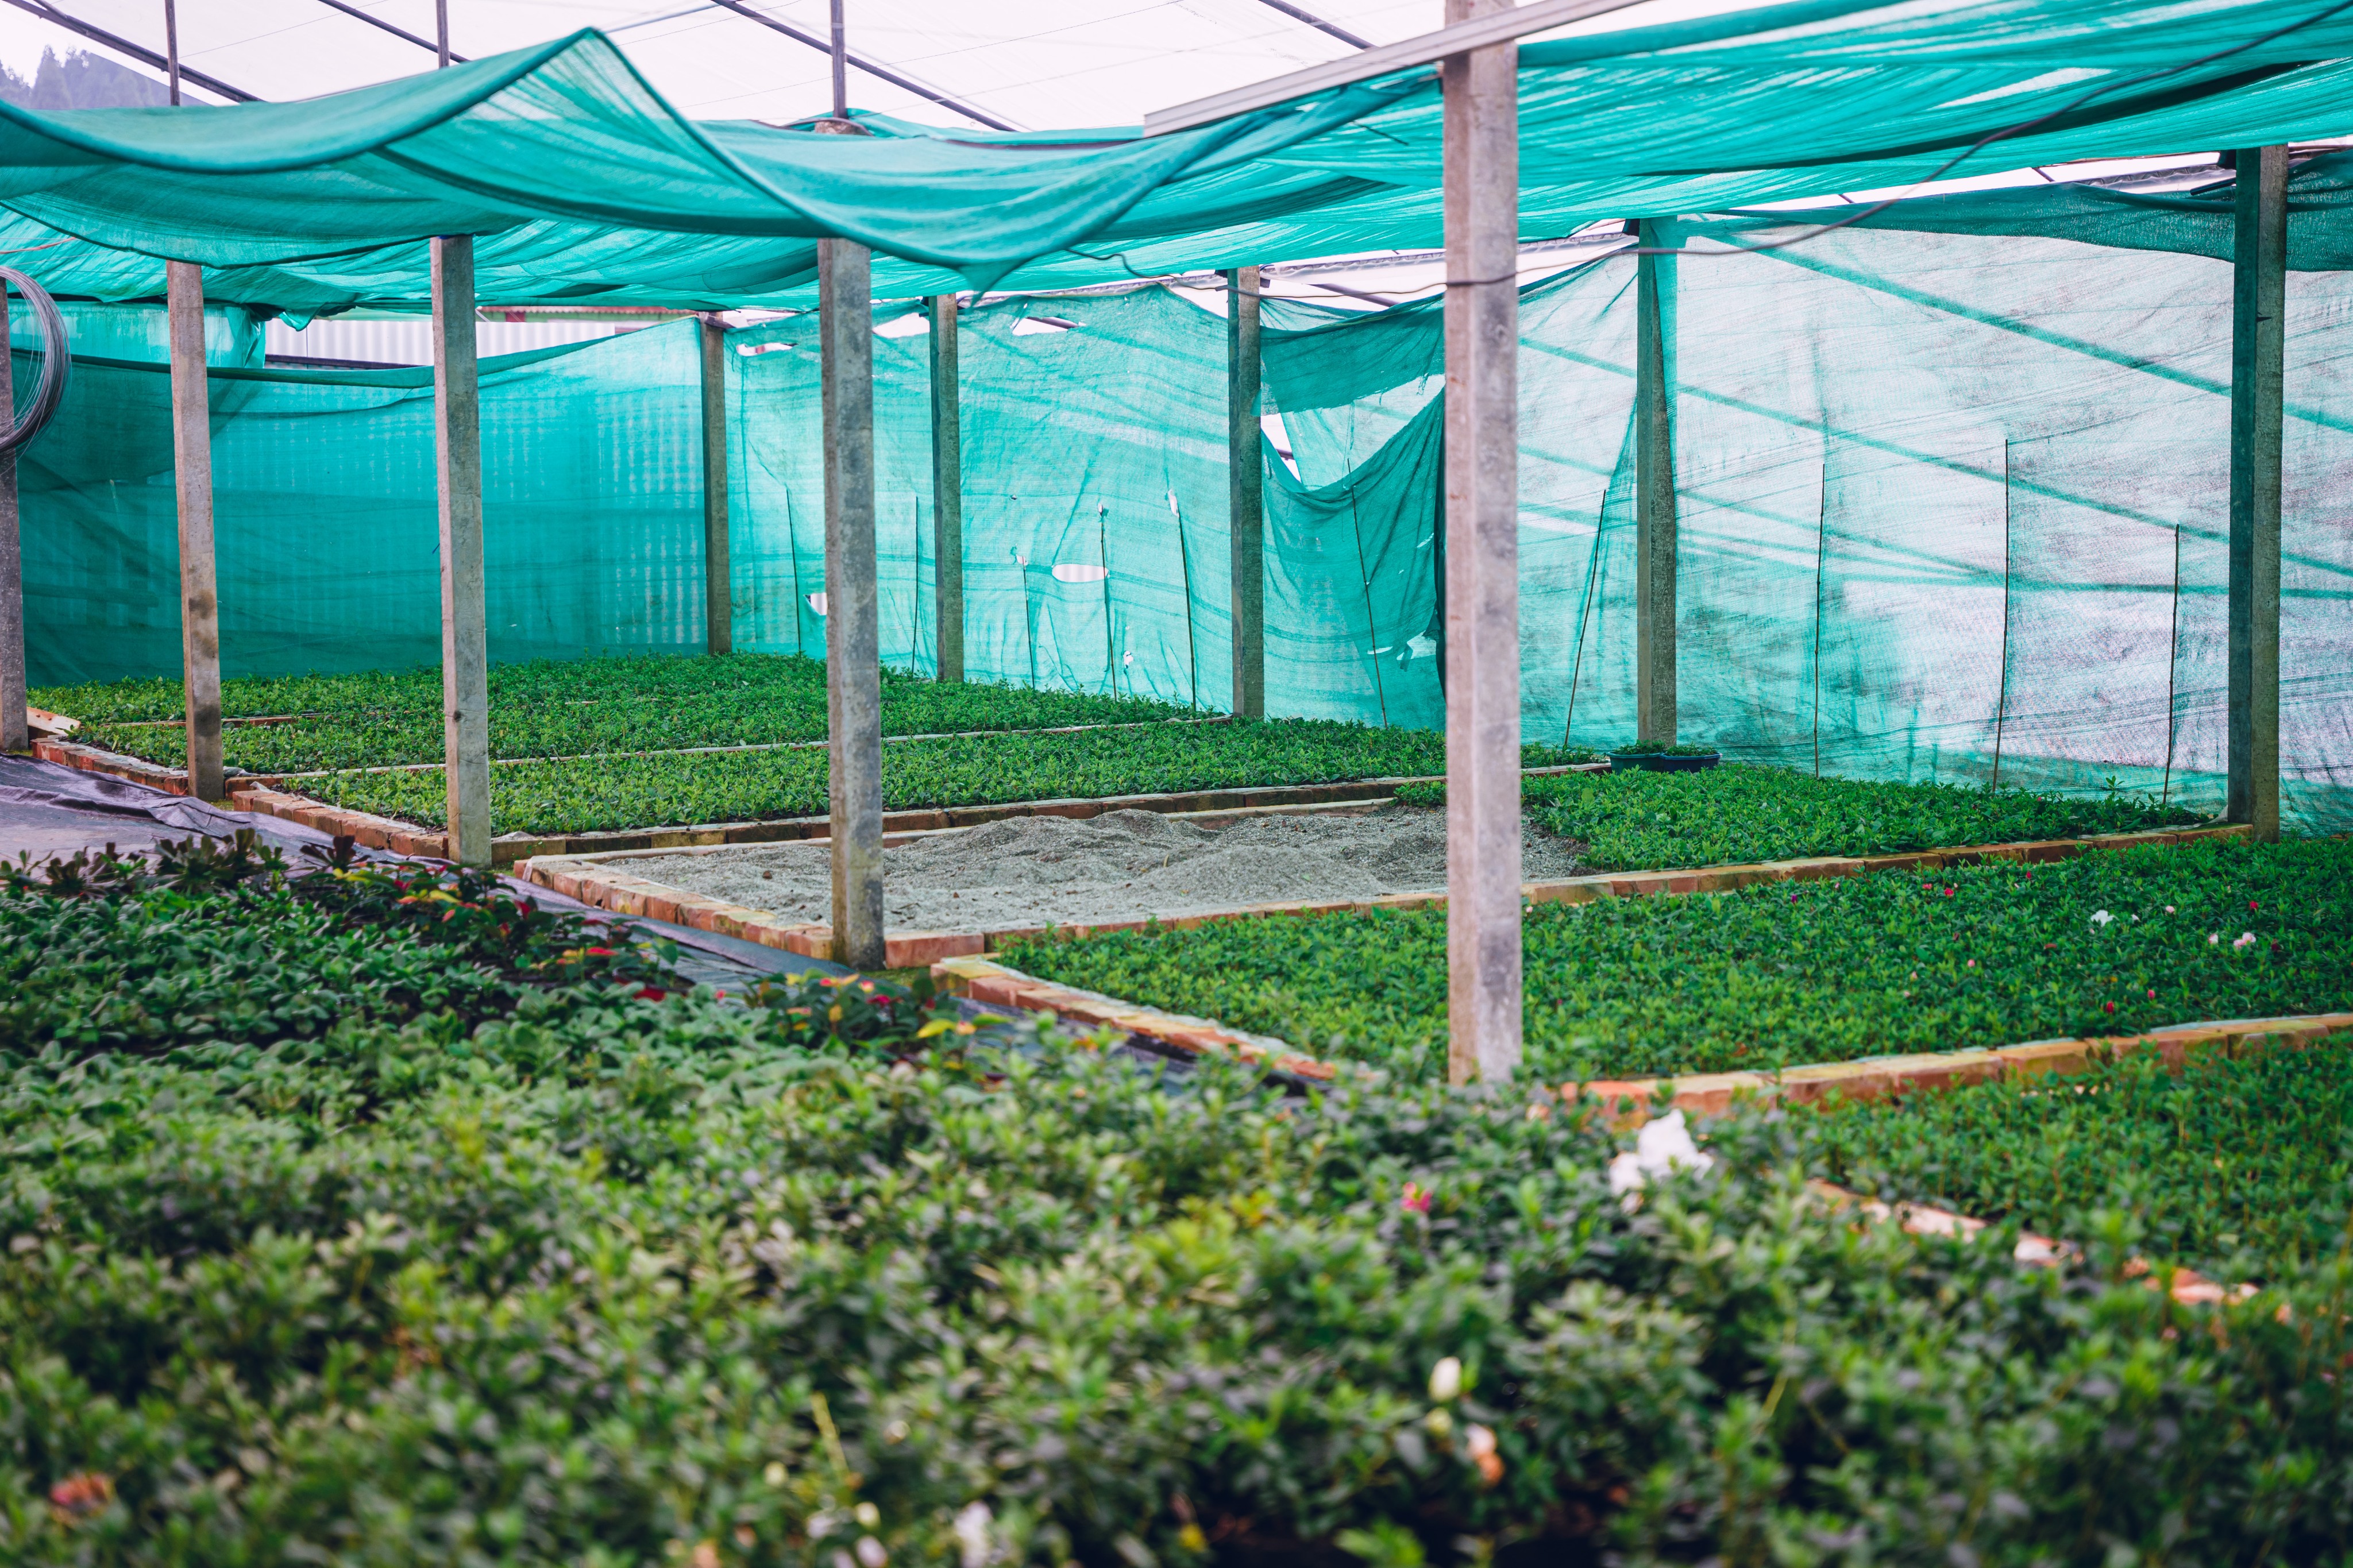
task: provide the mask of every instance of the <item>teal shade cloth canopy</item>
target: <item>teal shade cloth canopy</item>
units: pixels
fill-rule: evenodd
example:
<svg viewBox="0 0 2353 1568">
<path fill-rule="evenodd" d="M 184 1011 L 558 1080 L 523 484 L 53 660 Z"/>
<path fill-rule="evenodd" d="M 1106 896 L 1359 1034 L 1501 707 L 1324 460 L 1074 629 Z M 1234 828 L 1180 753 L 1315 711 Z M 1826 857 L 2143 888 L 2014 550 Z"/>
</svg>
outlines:
<svg viewBox="0 0 2353 1568">
<path fill-rule="evenodd" d="M 478 294 L 487 303 L 659 303 L 697 308 L 804 303 L 813 290 L 815 239 L 831 234 L 877 249 L 876 292 L 902 297 L 964 288 L 1060 288 L 1199 268 L 1440 243 L 1440 110 L 1435 71 L 1427 66 L 1160 138 L 1126 129 L 999 137 L 859 116 L 867 135 L 686 119 L 589 30 L 532 49 L 301 103 L 37 113 L 0 104 L 0 203 L 19 216 L 0 244 L 60 293 L 114 300 L 154 297 L 163 258 L 202 262 L 210 297 L 304 316 L 364 305 L 415 308 L 428 295 L 423 239 L 445 232 L 481 236 Z M 1556 236 L 1599 218 L 1711 211 L 2066 160 L 2292 141 L 2340 132 L 2353 106 L 2353 0 L 2253 0 L 2188 8 L 2166 0 L 1963 0 L 1941 4 L 1808 0 L 1711 18 L 1522 47 L 1522 233 Z"/>
</svg>

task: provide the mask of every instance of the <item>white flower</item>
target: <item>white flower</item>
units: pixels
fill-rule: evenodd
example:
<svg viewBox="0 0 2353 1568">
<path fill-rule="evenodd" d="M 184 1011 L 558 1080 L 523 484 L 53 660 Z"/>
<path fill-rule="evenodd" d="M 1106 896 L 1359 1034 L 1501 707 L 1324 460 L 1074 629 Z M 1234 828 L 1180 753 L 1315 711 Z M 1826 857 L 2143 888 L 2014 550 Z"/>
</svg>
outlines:
<svg viewBox="0 0 2353 1568">
<path fill-rule="evenodd" d="M 1683 1111 L 1677 1110 L 1645 1124 L 1638 1135 L 1636 1150 L 1616 1155 L 1607 1171 L 1612 1194 L 1620 1195 L 1630 1211 L 1649 1179 L 1680 1169 L 1703 1172 L 1713 1167 L 1714 1157 L 1699 1150 L 1688 1132 Z"/>
<path fill-rule="evenodd" d="M 1462 1366 L 1459 1358 L 1449 1356 L 1439 1361 L 1432 1369 L 1429 1381 L 1429 1394 L 1433 1402 L 1442 1403 L 1453 1400 L 1461 1392 Z"/>
<path fill-rule="evenodd" d="M 2232 943 L 2234 949 L 2241 949 L 2253 944 L 2259 939 L 2251 931 L 2245 931 Z"/>
<path fill-rule="evenodd" d="M 2110 923 L 2114 918 L 2108 910 L 2104 909 L 2094 912 L 2090 918 L 2090 923 L 2095 928 Z"/>
<path fill-rule="evenodd" d="M 2211 933 L 2208 939 L 2210 945 L 2218 944 L 2220 940 L 2219 933 Z"/>
<path fill-rule="evenodd" d="M 1495 1434 L 1484 1425 L 1472 1424 L 1465 1428 L 1465 1454 L 1474 1461 L 1495 1453 L 1497 1446 Z"/>
<path fill-rule="evenodd" d="M 2176 912 L 2175 906 L 2168 905 L 2164 907 L 2165 912 L 2170 914 Z"/>
<path fill-rule="evenodd" d="M 960 1548 L 961 1568 L 986 1568 L 993 1554 L 990 1531 L 993 1521 L 992 1511 L 985 1501 L 976 1500 L 965 1506 L 955 1517 L 953 1531 Z"/>
<path fill-rule="evenodd" d="M 855 1554 L 860 1568 L 884 1568 L 888 1559 L 886 1549 L 874 1536 L 867 1535 L 860 1538 L 856 1544 Z"/>
</svg>

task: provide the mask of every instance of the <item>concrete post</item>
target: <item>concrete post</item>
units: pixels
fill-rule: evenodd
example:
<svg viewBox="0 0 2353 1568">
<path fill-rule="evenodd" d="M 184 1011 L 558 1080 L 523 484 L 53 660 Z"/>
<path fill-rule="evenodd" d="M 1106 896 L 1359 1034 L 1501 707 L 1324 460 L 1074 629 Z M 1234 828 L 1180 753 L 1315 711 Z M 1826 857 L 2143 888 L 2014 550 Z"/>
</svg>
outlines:
<svg viewBox="0 0 2353 1568">
<path fill-rule="evenodd" d="M 1517 45 L 1505 42 L 1443 61 L 1443 204 L 1446 247 L 1445 347 L 1446 594 L 1450 1018 L 1450 1077 L 1455 1081 L 1508 1079 L 1521 1062 L 1523 1032 L 1517 519 Z M 1508 8 L 1508 0 L 1447 0 L 1447 24 Z"/>
<path fill-rule="evenodd" d="M 1254 266 L 1228 271 L 1229 519 L 1233 668 L 1231 711 L 1238 717 L 1264 718 L 1264 535 L 1261 404 L 1261 269 Z"/>
<path fill-rule="evenodd" d="M 1670 258 L 1643 254 L 1638 258 L 1635 363 L 1637 707 L 1638 739 L 1673 743 L 1677 737 L 1677 520 L 1661 293 L 1662 262 L 1672 265 Z M 1638 225 L 1638 246 L 1648 250 L 1658 244 L 1654 224 L 1645 219 Z"/>
<path fill-rule="evenodd" d="M 701 373 L 706 617 L 706 652 L 713 656 L 732 653 L 732 588 L 729 525 L 729 489 L 724 323 L 716 312 L 701 316 Z"/>
<path fill-rule="evenodd" d="M 931 341 L 930 380 L 934 500 L 935 625 L 935 679 L 945 683 L 965 680 L 961 437 L 958 300 L 950 292 L 930 300 Z"/>
<path fill-rule="evenodd" d="M 448 858 L 465 866 L 488 867 L 491 862 L 487 679 L 487 647 L 473 247 L 471 236 L 446 236 L 431 240 L 432 312 L 438 509 Z"/>
<path fill-rule="evenodd" d="M 2253 824 L 2258 840 L 2276 842 L 2279 832 L 2278 688 L 2286 188 L 2290 151 L 2278 145 L 2240 151 L 2237 155 L 2229 558 L 2227 820 Z"/>
<path fill-rule="evenodd" d="M 202 271 L 196 264 L 167 262 L 167 303 L 180 562 L 188 788 L 198 798 L 214 802 L 224 798 L 218 626 Z"/>
<path fill-rule="evenodd" d="M 22 562 L 16 457 L 13 453 L 0 455 L 0 752 L 19 752 L 29 749 L 26 660 L 22 586 Z M 10 364 L 13 361 L 13 325 L 6 288 L 0 284 L 0 343 L 9 344 Z M 0 430 L 13 423 L 13 375 L 0 374 Z M 47 352 L 58 352 L 63 345 L 50 345 Z"/>
<path fill-rule="evenodd" d="M 877 969 L 885 963 L 881 817 L 879 623 L 875 531 L 871 251 L 853 241 L 829 238 L 818 241 L 826 552 L 825 588 L 828 710 L 833 958 L 856 969 Z"/>
</svg>

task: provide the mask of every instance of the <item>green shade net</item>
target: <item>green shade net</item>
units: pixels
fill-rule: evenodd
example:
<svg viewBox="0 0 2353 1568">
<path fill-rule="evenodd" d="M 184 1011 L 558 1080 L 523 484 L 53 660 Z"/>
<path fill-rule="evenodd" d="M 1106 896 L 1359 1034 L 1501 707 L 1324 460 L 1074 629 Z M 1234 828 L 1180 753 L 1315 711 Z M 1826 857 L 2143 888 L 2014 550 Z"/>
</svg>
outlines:
<svg viewBox="0 0 2353 1568">
<path fill-rule="evenodd" d="M 155 298 L 158 257 L 205 263 L 209 298 L 303 316 L 363 304 L 414 307 L 427 296 L 424 238 L 451 232 L 480 236 L 480 297 L 501 303 L 760 304 L 807 297 L 817 237 L 837 234 L 876 247 L 878 293 L 912 295 L 965 286 L 1056 287 L 1216 266 L 1438 243 L 1441 127 L 1436 69 L 1427 66 L 1158 138 L 1123 129 L 1011 136 L 938 131 L 869 115 L 866 137 L 684 118 L 600 36 L 587 31 L 542 47 L 301 103 L 37 113 L 0 104 L 0 202 L 21 219 L 0 237 L 60 293 L 112 300 Z M 2316 0 L 2242 0 L 2189 7 L 2167 0 L 1806 0 L 1714 17 L 1522 47 L 1519 78 L 1523 234 L 1557 236 L 1594 218 L 1703 211 L 2080 158 L 2306 140 L 2340 132 L 2353 90 L 2353 9 Z"/>
<path fill-rule="evenodd" d="M 966 674 L 973 678 L 1141 695 L 1224 710 L 1231 698 L 1230 538 L 1227 525 L 1226 325 L 1220 319 L 1161 288 L 1088 297 L 984 306 L 961 316 Z M 1267 675 L 1270 707 L 1282 713 L 1434 726 L 1442 717 L 1434 664 L 1409 646 L 1428 626 L 1435 600 L 1429 569 L 1438 489 L 1437 420 L 1427 416 L 1347 477 L 1306 486 L 1269 454 L 1266 498 L 1269 615 Z M 738 647 L 822 653 L 823 490 L 815 422 L 820 392 L 813 317 L 730 334 L 732 552 Z M 885 660 L 929 671 L 936 656 L 927 335 L 875 340 L 876 477 L 881 645 Z"/>
<path fill-rule="evenodd" d="M 482 361 L 480 379 L 488 623 L 493 657 L 505 659 L 700 646 L 702 637 L 699 346 L 690 321 L 583 345 Z M 431 372 L 216 368 L 210 378 L 216 566 L 226 673 L 337 671 L 438 663 L 440 623 Z M 19 461 L 30 678 L 35 685 L 179 671 L 178 561 L 168 370 L 159 363 L 78 358 L 66 405 Z M 161 312 L 124 309 L 123 317 L 153 323 Z"/>
</svg>

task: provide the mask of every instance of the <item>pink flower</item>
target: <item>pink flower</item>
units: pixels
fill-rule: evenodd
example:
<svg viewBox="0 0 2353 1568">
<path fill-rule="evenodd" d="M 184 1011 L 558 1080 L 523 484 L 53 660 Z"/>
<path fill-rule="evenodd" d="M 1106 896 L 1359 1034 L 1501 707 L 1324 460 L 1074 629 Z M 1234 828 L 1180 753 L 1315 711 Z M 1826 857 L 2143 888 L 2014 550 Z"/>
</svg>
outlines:
<svg viewBox="0 0 2353 1568">
<path fill-rule="evenodd" d="M 1433 1193 L 1409 1182 L 1405 1187 L 1399 1206 L 1405 1211 L 1427 1215 L 1430 1211 Z"/>
<path fill-rule="evenodd" d="M 2105 1009 L 2108 1013 L 2114 1013 L 2116 1010 L 2116 1005 L 2113 1001 L 2104 1004 Z"/>
</svg>

